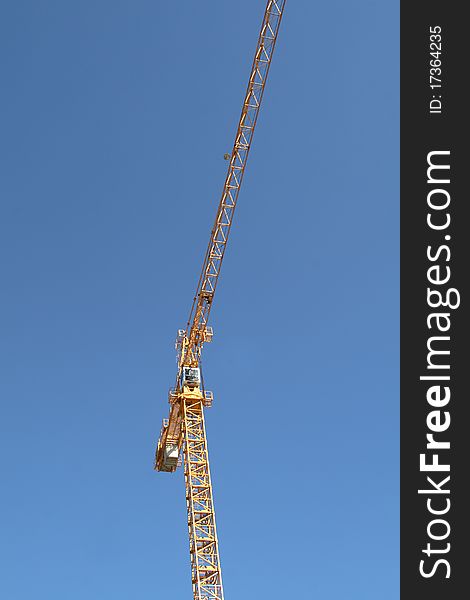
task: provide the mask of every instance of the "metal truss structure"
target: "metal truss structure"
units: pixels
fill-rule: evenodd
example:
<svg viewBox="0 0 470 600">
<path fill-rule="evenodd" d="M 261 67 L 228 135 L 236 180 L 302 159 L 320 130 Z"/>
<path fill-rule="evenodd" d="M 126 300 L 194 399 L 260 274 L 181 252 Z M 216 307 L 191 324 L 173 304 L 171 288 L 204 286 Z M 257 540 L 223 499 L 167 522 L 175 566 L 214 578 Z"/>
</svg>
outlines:
<svg viewBox="0 0 470 600">
<path fill-rule="evenodd" d="M 253 62 L 240 118 L 221 197 L 193 303 L 187 325 L 185 339 L 181 347 L 180 365 L 197 364 L 203 344 L 206 340 L 206 332 L 209 315 L 218 280 L 248 157 L 275 46 L 286 0 L 268 0 Z"/>
<path fill-rule="evenodd" d="M 191 563 L 193 594 L 194 598 L 208 600 L 223 600 L 223 592 L 216 526 L 205 429 L 202 398 L 184 396 L 184 467 Z"/>
<path fill-rule="evenodd" d="M 207 325 L 248 157 L 286 0 L 268 0 L 265 11 L 240 118 L 220 201 L 186 328 L 179 331 L 176 343 L 178 354 L 178 367 L 175 386 L 169 393 L 170 413 L 168 419 L 164 419 L 156 453 L 155 470 L 173 472 L 181 464 L 181 450 L 183 450 L 193 595 L 193 600 L 223 600 L 223 589 L 206 437 L 204 421 L 204 407 L 212 405 L 212 393 L 205 390 L 200 378 L 189 383 L 182 378 L 184 368 L 193 368 L 199 373 L 202 345 L 212 340 L 212 329 Z"/>
</svg>

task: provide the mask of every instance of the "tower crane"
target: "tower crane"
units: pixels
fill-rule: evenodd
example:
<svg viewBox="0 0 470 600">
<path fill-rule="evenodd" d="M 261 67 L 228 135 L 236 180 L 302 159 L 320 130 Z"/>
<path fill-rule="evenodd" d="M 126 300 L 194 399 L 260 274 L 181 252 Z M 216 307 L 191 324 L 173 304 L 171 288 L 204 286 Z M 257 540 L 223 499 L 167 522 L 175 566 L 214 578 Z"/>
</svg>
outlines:
<svg viewBox="0 0 470 600">
<path fill-rule="evenodd" d="M 208 322 L 233 219 L 271 62 L 286 0 L 268 0 L 264 15 L 232 151 L 228 158 L 228 169 L 204 261 L 187 323 L 186 329 L 178 331 L 176 343 L 178 368 L 174 387 L 170 389 L 168 398 L 170 409 L 168 418 L 163 420 L 155 458 L 155 470 L 173 473 L 184 461 L 184 473 L 189 534 L 193 600 L 223 600 L 223 591 L 221 571 L 204 417 L 204 408 L 212 405 L 213 395 L 204 388 L 200 365 L 203 345 L 212 340 L 213 332 Z"/>
</svg>

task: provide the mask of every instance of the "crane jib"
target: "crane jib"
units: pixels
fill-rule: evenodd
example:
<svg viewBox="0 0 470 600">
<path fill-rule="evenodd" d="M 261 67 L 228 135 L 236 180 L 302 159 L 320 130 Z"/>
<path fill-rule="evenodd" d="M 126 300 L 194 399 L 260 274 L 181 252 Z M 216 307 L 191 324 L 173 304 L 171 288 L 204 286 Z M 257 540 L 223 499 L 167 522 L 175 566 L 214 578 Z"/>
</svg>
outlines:
<svg viewBox="0 0 470 600">
<path fill-rule="evenodd" d="M 197 332 L 202 332 L 207 325 L 213 297 L 215 292 L 241 186 L 261 103 L 284 7 L 285 1 L 279 2 L 268 2 L 253 62 L 237 131 L 220 200 L 210 238 L 193 304 L 186 329 L 190 342 L 187 349 L 189 362 L 201 352 L 202 344 L 196 345 Z M 182 363 L 186 362 L 185 356 Z"/>
</svg>

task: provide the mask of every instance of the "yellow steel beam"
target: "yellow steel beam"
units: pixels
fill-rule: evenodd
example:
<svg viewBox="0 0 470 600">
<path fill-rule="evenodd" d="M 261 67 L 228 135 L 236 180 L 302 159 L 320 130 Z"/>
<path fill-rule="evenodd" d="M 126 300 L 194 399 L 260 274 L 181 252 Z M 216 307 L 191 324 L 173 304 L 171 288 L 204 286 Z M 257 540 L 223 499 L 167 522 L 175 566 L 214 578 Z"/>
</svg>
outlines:
<svg viewBox="0 0 470 600">
<path fill-rule="evenodd" d="M 183 405 L 184 409 L 184 467 L 191 563 L 193 594 L 195 600 L 223 600 L 223 589 L 215 519 L 215 514 L 207 446 L 202 398 L 198 398 L 193 395 L 184 395 Z"/>
<path fill-rule="evenodd" d="M 235 139 L 221 196 L 199 280 L 186 328 L 186 339 L 180 350 L 178 378 L 182 365 L 197 365 L 204 341 L 207 324 L 227 244 L 236 206 L 255 129 L 285 4 L 285 0 L 268 0 L 264 15 Z"/>
</svg>

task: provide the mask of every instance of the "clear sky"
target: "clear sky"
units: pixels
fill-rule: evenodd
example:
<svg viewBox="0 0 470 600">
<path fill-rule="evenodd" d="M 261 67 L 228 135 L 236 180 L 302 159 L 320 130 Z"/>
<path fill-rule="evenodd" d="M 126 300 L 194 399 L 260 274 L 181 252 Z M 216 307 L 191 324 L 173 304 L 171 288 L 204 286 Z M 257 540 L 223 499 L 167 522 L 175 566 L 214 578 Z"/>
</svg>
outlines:
<svg viewBox="0 0 470 600">
<path fill-rule="evenodd" d="M 6 600 L 191 600 L 183 474 L 153 473 L 153 456 L 162 418 L 168 416 L 167 393 L 175 378 L 174 337 L 185 324 L 226 171 L 224 153 L 231 150 L 265 1 L 51 0 L 16 0 L 0 4 L 0 181 L 1 479 L 0 596 Z M 216 336 L 204 355 L 206 385 L 216 396 L 207 423 L 226 599 L 390 600 L 398 598 L 398 208 L 398 2 L 332 0 L 288 2 L 211 318 Z"/>
</svg>

